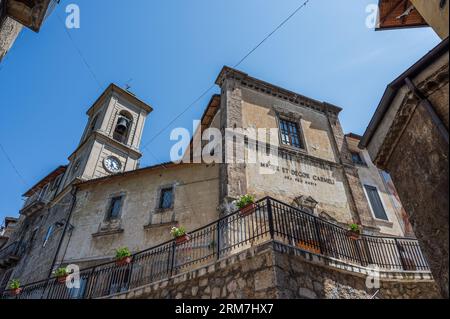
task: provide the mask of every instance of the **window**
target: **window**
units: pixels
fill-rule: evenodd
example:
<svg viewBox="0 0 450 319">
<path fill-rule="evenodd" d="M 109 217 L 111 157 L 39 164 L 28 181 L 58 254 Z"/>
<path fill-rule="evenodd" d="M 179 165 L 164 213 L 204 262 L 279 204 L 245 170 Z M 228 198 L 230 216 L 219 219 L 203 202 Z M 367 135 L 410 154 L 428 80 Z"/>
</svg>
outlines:
<svg viewBox="0 0 450 319">
<path fill-rule="evenodd" d="M 376 187 L 365 185 L 366 192 L 374 214 L 377 219 L 388 221 L 388 218 L 383 205 L 377 189 Z"/>
<path fill-rule="evenodd" d="M 302 143 L 301 140 L 297 123 L 289 121 L 282 119 L 280 119 L 280 123 L 281 139 L 282 144 L 292 146 L 298 148 L 304 148 Z"/>
<path fill-rule="evenodd" d="M 365 165 L 365 163 L 363 159 L 362 158 L 361 154 L 358 152 L 353 152 L 351 153 L 352 157 L 352 160 L 354 164 L 359 165 Z"/>
<path fill-rule="evenodd" d="M 49 226 L 44 240 L 43 247 L 45 247 L 53 233 L 54 229 L 54 225 L 50 225 L 52 226 Z"/>
<path fill-rule="evenodd" d="M 173 187 L 169 188 L 166 188 L 161 190 L 159 206 L 159 208 L 163 210 L 165 209 L 169 209 L 173 207 Z"/>
<path fill-rule="evenodd" d="M 118 219 L 120 215 L 121 208 L 122 206 L 123 196 L 119 196 L 112 198 L 110 206 L 108 212 L 107 216 L 107 220 L 111 220 Z"/>
<path fill-rule="evenodd" d="M 96 115 L 91 122 L 90 128 L 90 132 L 93 132 L 95 130 L 98 119 L 98 115 Z"/>
</svg>

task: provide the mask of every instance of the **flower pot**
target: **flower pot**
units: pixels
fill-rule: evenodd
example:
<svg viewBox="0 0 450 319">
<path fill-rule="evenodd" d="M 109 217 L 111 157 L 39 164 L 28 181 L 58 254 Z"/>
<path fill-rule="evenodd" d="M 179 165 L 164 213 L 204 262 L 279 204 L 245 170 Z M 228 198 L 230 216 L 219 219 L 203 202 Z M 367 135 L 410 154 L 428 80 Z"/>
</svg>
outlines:
<svg viewBox="0 0 450 319">
<path fill-rule="evenodd" d="M 16 296 L 20 294 L 22 292 L 22 288 L 17 288 L 12 290 L 11 291 L 12 295 Z"/>
<path fill-rule="evenodd" d="M 255 212 L 256 208 L 256 204 L 254 203 L 252 203 L 240 209 L 240 216 L 243 217 L 247 216 Z"/>
<path fill-rule="evenodd" d="M 319 245 L 317 242 L 309 242 L 301 241 L 297 243 L 297 247 L 303 250 L 308 251 L 312 253 L 319 254 L 321 254 L 321 252 L 319 248 L 316 248 L 320 246 Z"/>
<path fill-rule="evenodd" d="M 129 257 L 124 257 L 120 259 L 116 260 L 116 265 L 118 266 L 122 266 L 130 264 L 132 260 L 131 256 L 127 256 Z"/>
<path fill-rule="evenodd" d="M 357 231 L 348 230 L 347 232 L 347 236 L 352 240 L 359 240 L 360 238 L 360 233 L 361 232 Z"/>
<path fill-rule="evenodd" d="M 57 279 L 58 283 L 62 284 L 66 283 L 66 282 L 68 275 L 64 275 L 66 276 L 61 276 L 57 277 Z"/>
<path fill-rule="evenodd" d="M 179 245 L 184 243 L 188 241 L 189 241 L 189 236 L 186 234 L 175 238 L 176 244 Z"/>
</svg>

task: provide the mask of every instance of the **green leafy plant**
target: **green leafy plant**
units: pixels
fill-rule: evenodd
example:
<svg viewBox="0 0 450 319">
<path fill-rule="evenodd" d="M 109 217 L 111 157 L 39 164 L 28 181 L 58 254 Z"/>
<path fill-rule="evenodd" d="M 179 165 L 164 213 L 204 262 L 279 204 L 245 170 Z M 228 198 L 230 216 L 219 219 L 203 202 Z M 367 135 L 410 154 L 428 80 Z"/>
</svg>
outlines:
<svg viewBox="0 0 450 319">
<path fill-rule="evenodd" d="M 247 194 L 246 195 L 240 196 L 236 202 L 235 203 L 238 208 L 241 209 L 251 204 L 255 203 L 255 200 L 254 196 Z"/>
<path fill-rule="evenodd" d="M 69 272 L 67 268 L 66 267 L 63 267 L 59 268 L 52 273 L 57 277 L 65 277 L 69 275 Z"/>
<path fill-rule="evenodd" d="M 357 224 L 354 223 L 349 225 L 349 230 L 353 232 L 358 233 L 360 232 L 360 226 Z"/>
<path fill-rule="evenodd" d="M 116 259 L 121 259 L 129 257 L 131 257 L 131 253 L 127 247 L 124 247 L 116 249 Z"/>
<path fill-rule="evenodd" d="M 14 280 L 11 280 L 10 287 L 9 285 L 10 289 L 15 290 L 20 288 L 20 281 L 16 279 L 12 279 Z"/>
<path fill-rule="evenodd" d="M 176 238 L 186 235 L 186 231 L 184 227 L 172 227 L 171 232 L 170 232 L 173 237 Z"/>
</svg>

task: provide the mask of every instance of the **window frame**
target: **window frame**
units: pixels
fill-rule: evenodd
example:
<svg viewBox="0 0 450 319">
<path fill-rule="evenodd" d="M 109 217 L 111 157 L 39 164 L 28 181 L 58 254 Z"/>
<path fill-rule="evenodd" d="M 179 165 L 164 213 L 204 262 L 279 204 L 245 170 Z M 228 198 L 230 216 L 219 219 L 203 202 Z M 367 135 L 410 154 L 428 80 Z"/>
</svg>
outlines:
<svg viewBox="0 0 450 319">
<path fill-rule="evenodd" d="M 356 165 L 363 166 L 367 166 L 367 164 L 364 158 L 362 153 L 357 151 L 350 151 L 353 164 Z M 359 162 L 355 162 L 353 158 L 354 155 L 356 155 L 358 156 L 360 160 Z"/>
<path fill-rule="evenodd" d="M 158 204 L 158 210 L 161 211 L 165 211 L 170 210 L 174 208 L 175 196 L 174 187 L 172 184 L 171 186 L 163 187 L 159 190 L 159 196 L 157 206 Z M 163 207 L 164 202 L 164 196 L 163 196 L 165 192 L 169 192 L 170 191 L 171 193 L 171 202 L 169 207 Z"/>
<path fill-rule="evenodd" d="M 122 216 L 122 212 L 124 204 L 125 198 L 125 194 L 114 194 L 116 195 L 112 195 L 109 199 L 109 204 L 107 208 L 104 221 L 107 222 L 118 220 L 120 220 Z M 116 200 L 120 198 L 120 202 L 117 216 L 113 218 L 111 212 L 112 214 L 113 205 L 115 200 Z"/>
<path fill-rule="evenodd" d="M 382 222 L 391 222 L 386 206 L 383 200 L 378 187 L 372 185 L 366 184 L 363 185 L 363 186 L 366 197 L 373 217 L 376 220 Z M 377 217 L 370 198 L 368 190 L 370 188 L 374 190 L 375 190 L 377 195 L 379 199 L 385 215 L 386 215 L 386 219 L 381 218 Z"/>
<path fill-rule="evenodd" d="M 278 113 L 277 116 L 277 122 L 279 134 L 279 146 L 286 149 L 293 150 L 298 152 L 302 152 L 307 153 L 307 146 L 305 138 L 301 121 L 302 117 L 300 116 L 295 117 L 284 114 Z M 283 121 L 292 123 L 296 125 L 297 133 L 300 145 L 300 147 L 295 146 L 290 144 L 283 143 L 283 135 L 281 126 Z"/>
</svg>

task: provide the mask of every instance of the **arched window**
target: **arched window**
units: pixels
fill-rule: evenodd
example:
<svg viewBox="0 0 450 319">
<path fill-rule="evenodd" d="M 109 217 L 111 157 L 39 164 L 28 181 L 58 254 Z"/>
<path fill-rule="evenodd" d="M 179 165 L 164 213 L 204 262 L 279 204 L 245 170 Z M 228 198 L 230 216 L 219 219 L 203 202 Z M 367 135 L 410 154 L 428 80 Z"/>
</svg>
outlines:
<svg viewBox="0 0 450 319">
<path fill-rule="evenodd" d="M 119 114 L 114 131 L 113 136 L 114 139 L 122 143 L 126 144 L 128 140 L 131 129 L 132 123 L 132 117 L 130 113 L 125 111 L 121 111 Z"/>
<path fill-rule="evenodd" d="M 96 129 L 96 125 L 98 120 L 98 113 L 92 120 L 90 126 L 89 131 L 90 129 L 89 133 L 91 133 Z"/>
</svg>

